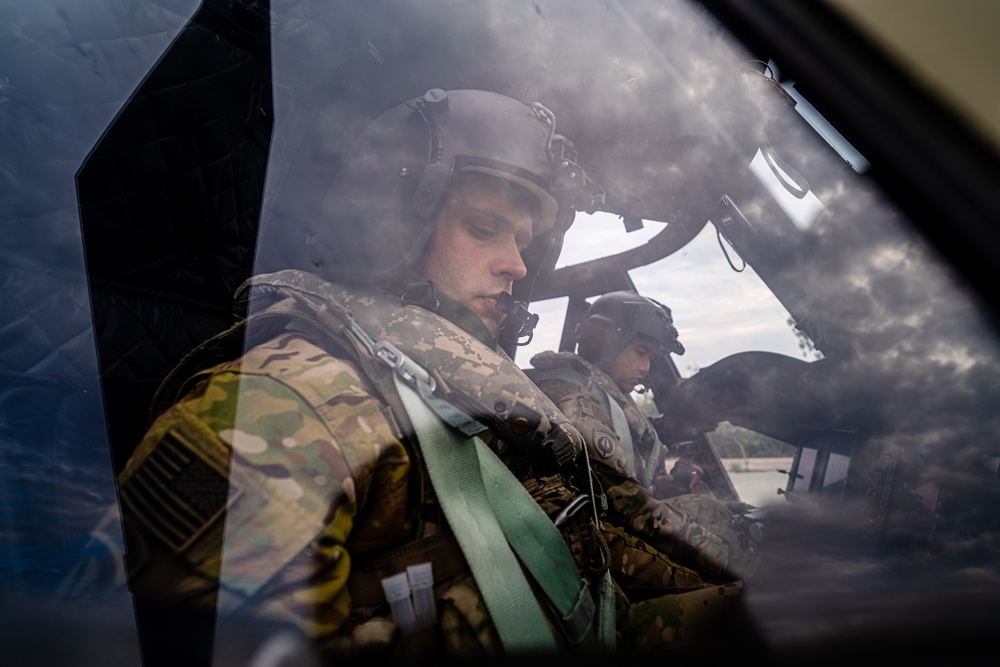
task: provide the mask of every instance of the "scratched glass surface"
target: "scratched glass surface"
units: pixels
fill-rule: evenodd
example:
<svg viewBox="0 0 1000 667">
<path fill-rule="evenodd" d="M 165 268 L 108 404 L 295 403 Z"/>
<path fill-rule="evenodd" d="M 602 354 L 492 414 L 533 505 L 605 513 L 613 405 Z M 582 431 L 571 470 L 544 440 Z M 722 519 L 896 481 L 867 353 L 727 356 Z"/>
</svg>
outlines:
<svg viewBox="0 0 1000 667">
<path fill-rule="evenodd" d="M 765 564 L 746 598 L 762 638 L 776 646 L 880 635 L 891 643 L 904 628 L 975 631 L 996 614 L 998 554 L 996 517 L 1000 388 L 998 338 L 977 299 L 869 177 L 870 166 L 782 75 L 781 64 L 751 56 L 705 8 L 690 2 L 403 2 L 329 3 L 272 0 L 266 20 L 234 3 L 158 0 L 140 2 L 43 0 L 4 4 L 8 18 L 0 29 L 0 180 L 0 261 L 4 287 L 0 299 L 0 612 L 26 630 L 10 647 L 34 656 L 53 608 L 77 632 L 69 645 L 88 646 L 86 637 L 105 636 L 126 665 L 137 652 L 129 595 L 113 571 L 77 571 L 89 548 L 88 530 L 116 508 L 114 472 L 134 439 L 154 387 L 184 351 L 226 320 L 232 288 L 252 272 L 297 264 L 281 237 L 300 220 L 320 217 L 325 193 L 352 141 L 376 113 L 431 89 L 483 88 L 548 106 L 607 195 L 605 210 L 576 217 L 554 271 L 536 286 L 531 308 L 542 317 L 533 339 L 514 358 L 524 368 L 536 352 L 561 346 L 568 304 L 626 284 L 670 307 L 686 353 L 671 357 L 680 382 L 658 408 L 665 439 L 686 428 L 710 433 L 719 444 L 733 433 L 722 423 L 776 439 L 791 448 L 780 497 L 762 515 L 768 528 Z M 183 342 L 166 349 L 154 310 L 183 332 Z"/>
</svg>

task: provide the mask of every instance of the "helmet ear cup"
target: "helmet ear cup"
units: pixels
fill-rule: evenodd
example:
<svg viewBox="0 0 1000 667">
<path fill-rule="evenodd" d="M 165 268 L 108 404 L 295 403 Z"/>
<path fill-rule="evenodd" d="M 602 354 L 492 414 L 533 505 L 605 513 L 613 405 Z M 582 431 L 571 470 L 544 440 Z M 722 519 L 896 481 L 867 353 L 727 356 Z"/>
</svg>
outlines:
<svg viewBox="0 0 1000 667">
<path fill-rule="evenodd" d="M 577 344 L 578 354 L 592 363 L 599 368 L 606 370 L 621 352 L 631 341 L 629 334 L 618 327 L 613 314 L 599 313 L 588 313 L 581 325 Z"/>
</svg>

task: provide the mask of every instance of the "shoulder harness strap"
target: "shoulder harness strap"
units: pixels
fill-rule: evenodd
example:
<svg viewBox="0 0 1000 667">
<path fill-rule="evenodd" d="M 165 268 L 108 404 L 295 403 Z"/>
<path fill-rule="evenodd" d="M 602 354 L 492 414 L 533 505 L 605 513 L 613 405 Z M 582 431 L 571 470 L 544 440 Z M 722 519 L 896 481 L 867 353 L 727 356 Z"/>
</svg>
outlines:
<svg viewBox="0 0 1000 667">
<path fill-rule="evenodd" d="M 466 433 L 462 423 L 453 426 L 433 400 L 431 375 L 403 355 L 391 361 L 396 385 L 418 437 L 436 493 L 480 589 L 506 650 L 549 650 L 557 648 L 540 607 L 520 569 L 519 558 L 560 614 L 564 630 L 573 645 L 594 645 L 599 638 L 594 624 L 595 602 L 586 582 L 579 577 L 572 555 L 557 528 L 508 469 L 482 441 Z M 375 350 L 384 342 L 372 343 L 365 332 L 355 325 L 350 332 Z M 611 638 L 605 633 L 600 638 L 606 649 Z M 606 618 L 610 610 L 604 608 L 601 615 Z M 465 436 L 456 434 L 449 424 Z"/>
</svg>

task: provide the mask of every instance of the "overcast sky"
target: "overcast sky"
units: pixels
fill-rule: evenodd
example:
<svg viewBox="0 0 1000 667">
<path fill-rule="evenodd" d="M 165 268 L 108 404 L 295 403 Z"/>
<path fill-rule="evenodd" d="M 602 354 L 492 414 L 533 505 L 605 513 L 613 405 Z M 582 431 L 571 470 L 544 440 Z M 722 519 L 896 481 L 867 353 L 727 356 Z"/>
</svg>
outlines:
<svg viewBox="0 0 1000 667">
<path fill-rule="evenodd" d="M 735 352 L 750 350 L 763 350 L 801 357 L 797 339 L 787 321 L 788 312 L 749 266 L 738 273 L 728 263 L 718 242 L 714 226 L 710 224 L 681 251 L 651 265 L 633 270 L 631 276 L 640 293 L 660 301 L 671 309 L 685 352 L 682 356 L 673 355 L 676 365 L 685 376 Z M 616 216 L 598 212 L 593 215 L 580 214 L 567 235 L 557 268 L 616 253 L 644 244 L 664 228 L 662 223 L 647 222 L 642 230 L 624 234 L 621 220 Z M 516 358 L 519 365 L 527 368 L 533 355 L 544 350 L 558 348 L 567 298 L 532 303 L 532 310 L 541 316 L 532 343 L 519 349 Z M 730 256 L 738 269 L 743 265 L 730 247 Z"/>
</svg>

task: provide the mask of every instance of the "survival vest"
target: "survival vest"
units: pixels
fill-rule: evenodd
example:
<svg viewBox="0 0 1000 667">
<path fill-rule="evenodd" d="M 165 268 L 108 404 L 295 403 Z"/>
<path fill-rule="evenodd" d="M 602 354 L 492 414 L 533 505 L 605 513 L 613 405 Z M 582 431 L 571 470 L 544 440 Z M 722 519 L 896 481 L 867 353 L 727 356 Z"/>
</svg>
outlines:
<svg viewBox="0 0 1000 667">
<path fill-rule="evenodd" d="M 241 355 L 245 335 L 247 349 L 289 328 L 303 328 L 321 333 L 341 355 L 346 352 L 371 381 L 402 423 L 413 427 L 437 497 L 485 599 L 506 648 L 543 649 L 547 646 L 519 643 L 532 604 L 537 604 L 529 588 L 505 610 L 494 607 L 490 600 L 509 595 L 507 584 L 523 576 L 517 562 L 523 563 L 559 613 L 565 635 L 575 644 L 613 647 L 614 619 L 610 607 L 610 581 L 605 571 L 582 561 L 579 545 L 572 545 L 572 555 L 555 527 L 584 507 L 594 511 L 587 495 L 569 498 L 550 518 L 532 498 L 525 489 L 546 489 L 545 479 L 531 479 L 529 471 L 541 469 L 554 473 L 575 467 L 585 450 L 581 435 L 505 354 L 494 352 L 448 320 L 417 306 L 407 305 L 375 286 L 339 286 L 298 270 L 254 277 L 237 292 L 237 301 L 249 305 L 249 318 L 197 349 L 171 374 L 158 396 L 159 405 L 169 405 L 186 392 L 192 371 L 204 369 L 213 360 Z M 496 568 L 489 559 L 505 537 L 516 555 L 515 575 L 491 584 L 487 579 Z M 351 591 L 359 600 L 379 598 L 375 580 L 360 568 L 351 574 Z M 487 429 L 494 431 L 507 449 L 504 463 L 523 473 L 520 482 L 475 435 Z M 454 567 L 455 549 L 435 542 L 420 541 L 406 546 L 407 554 L 441 552 Z M 487 545 L 466 535 L 494 521 L 499 527 Z M 405 563 L 388 553 L 376 558 L 378 576 Z M 481 478 L 478 488 L 447 489 L 452 479 Z M 457 493 L 463 509 L 449 514 L 448 507 Z M 482 517 L 472 526 L 461 527 L 466 514 Z M 589 571 L 595 586 L 589 587 L 576 570 Z M 540 553 L 528 553 L 535 545 L 544 545 Z M 603 560 L 600 552 L 582 558 Z M 529 499 L 527 503 L 514 502 L 515 495 Z M 434 450 L 449 446 L 447 456 Z M 454 461 L 470 453 L 463 465 Z M 582 475 L 589 484 L 589 472 Z"/>
<path fill-rule="evenodd" d="M 542 352 L 531 359 L 534 368 L 526 370 L 528 377 L 539 384 L 551 379 L 561 379 L 579 387 L 592 395 L 611 417 L 613 427 L 625 454 L 627 466 L 639 482 L 648 489 L 652 488 L 654 474 L 661 468 L 666 449 L 649 422 L 630 398 L 616 386 L 608 375 L 577 354 L 569 352 Z"/>
</svg>

